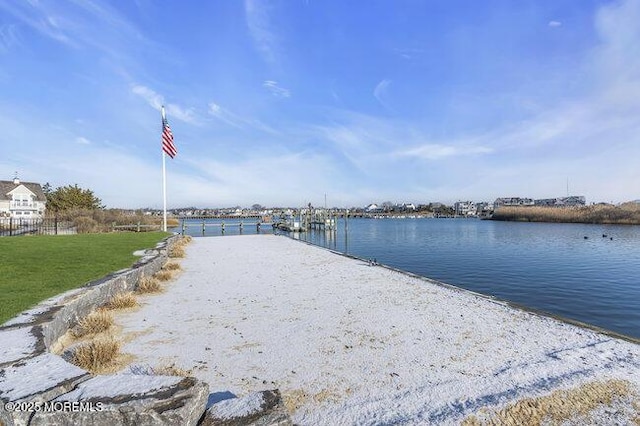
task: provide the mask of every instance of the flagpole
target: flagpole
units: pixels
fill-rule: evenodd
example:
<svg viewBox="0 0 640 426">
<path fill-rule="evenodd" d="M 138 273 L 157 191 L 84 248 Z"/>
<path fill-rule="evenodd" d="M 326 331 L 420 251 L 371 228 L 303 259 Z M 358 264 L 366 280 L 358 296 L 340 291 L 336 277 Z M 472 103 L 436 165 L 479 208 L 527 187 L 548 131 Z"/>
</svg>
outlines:
<svg viewBox="0 0 640 426">
<path fill-rule="evenodd" d="M 167 202 L 166 179 L 166 155 L 164 149 L 162 149 L 162 164 L 163 186 L 163 232 L 167 232 Z M 165 110 L 163 105 L 162 108 L 162 113 L 163 127 L 166 118 L 165 115 Z"/>
</svg>

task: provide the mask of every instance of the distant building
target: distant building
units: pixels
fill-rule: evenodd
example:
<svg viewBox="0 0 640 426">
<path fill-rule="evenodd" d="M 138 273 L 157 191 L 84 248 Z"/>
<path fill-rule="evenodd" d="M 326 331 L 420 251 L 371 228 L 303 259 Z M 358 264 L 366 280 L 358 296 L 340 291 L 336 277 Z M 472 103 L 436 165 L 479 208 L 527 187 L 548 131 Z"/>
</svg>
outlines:
<svg viewBox="0 0 640 426">
<path fill-rule="evenodd" d="M 29 182 L 21 182 L 17 177 L 12 181 L 0 181 L 0 216 L 31 219 L 36 218 L 43 218 L 46 207 L 46 197 L 39 183 Z"/>
<path fill-rule="evenodd" d="M 505 198 L 497 198 L 494 202 L 494 210 L 504 206 L 531 206 L 535 205 L 534 200 L 529 198 L 511 197 Z"/>
<path fill-rule="evenodd" d="M 577 206 L 582 206 L 586 205 L 586 198 L 583 196 L 567 196 L 569 197 L 564 197 L 545 199 L 539 199 L 534 202 L 536 206 L 562 207 Z"/>
<path fill-rule="evenodd" d="M 381 210 L 380 207 L 376 204 L 369 204 L 365 209 L 366 212 L 377 212 Z"/>
<path fill-rule="evenodd" d="M 455 215 L 468 216 L 475 216 L 477 213 L 477 207 L 474 201 L 459 201 L 454 204 Z"/>
</svg>

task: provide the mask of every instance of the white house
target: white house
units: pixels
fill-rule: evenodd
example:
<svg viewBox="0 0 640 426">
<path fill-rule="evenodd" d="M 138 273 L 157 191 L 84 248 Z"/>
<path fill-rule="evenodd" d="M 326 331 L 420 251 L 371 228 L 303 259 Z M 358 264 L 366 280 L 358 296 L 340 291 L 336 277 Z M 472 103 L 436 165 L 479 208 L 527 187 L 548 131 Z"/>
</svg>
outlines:
<svg viewBox="0 0 640 426">
<path fill-rule="evenodd" d="M 0 181 L 0 217 L 27 218 L 25 219 L 40 218 L 44 216 L 46 205 L 46 198 L 41 186 L 39 183 L 27 182 L 21 182 L 17 177 L 12 181 Z"/>
</svg>

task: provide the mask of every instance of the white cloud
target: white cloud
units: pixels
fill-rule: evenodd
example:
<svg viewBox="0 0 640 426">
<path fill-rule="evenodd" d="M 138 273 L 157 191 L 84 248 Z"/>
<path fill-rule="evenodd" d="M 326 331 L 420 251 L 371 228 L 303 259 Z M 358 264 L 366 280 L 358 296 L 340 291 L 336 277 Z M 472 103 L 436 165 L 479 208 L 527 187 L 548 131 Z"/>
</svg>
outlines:
<svg viewBox="0 0 640 426">
<path fill-rule="evenodd" d="M 164 97 L 148 87 L 140 85 L 133 85 L 131 88 L 132 93 L 136 94 L 145 100 L 150 106 L 159 111 L 164 104 L 167 115 L 187 123 L 194 124 L 198 124 L 199 120 L 193 108 L 185 108 L 173 103 L 166 103 Z"/>
<path fill-rule="evenodd" d="M 552 20 L 548 22 L 548 26 L 554 28 L 562 26 L 562 22 L 554 20 Z"/>
<path fill-rule="evenodd" d="M 212 116 L 234 127 L 243 128 L 243 126 L 237 116 L 236 117 L 228 111 L 224 109 L 219 105 L 211 101 L 208 105 L 208 113 Z"/>
<path fill-rule="evenodd" d="M 276 63 L 276 59 L 278 47 L 278 39 L 272 27 L 268 1 L 245 0 L 245 7 L 246 21 L 250 34 L 254 41 L 258 50 L 267 62 L 272 64 Z"/>
<path fill-rule="evenodd" d="M 407 150 L 397 152 L 395 155 L 402 157 L 415 157 L 427 160 L 436 160 L 448 157 L 472 155 L 481 154 L 485 154 L 493 152 L 492 148 L 481 146 L 459 146 L 435 144 L 426 144 L 418 147 Z"/>
<path fill-rule="evenodd" d="M 90 145 L 91 143 L 91 141 L 84 137 L 77 137 L 75 140 L 76 143 L 83 145 Z"/>
<path fill-rule="evenodd" d="M 241 129 L 253 128 L 266 133 L 275 134 L 279 133 L 274 129 L 258 120 L 246 118 L 244 118 L 222 107 L 218 104 L 214 102 L 210 102 L 208 105 L 208 114 L 225 123 L 236 128 Z"/>
<path fill-rule="evenodd" d="M 263 82 L 263 87 L 267 88 L 274 96 L 284 98 L 288 98 L 292 95 L 289 90 L 280 86 L 279 86 L 278 82 L 271 80 L 267 80 Z"/>
<path fill-rule="evenodd" d="M 373 92 L 373 96 L 377 99 L 380 104 L 386 108 L 388 108 L 385 98 L 389 87 L 391 83 L 391 80 L 383 79 L 375 87 Z"/>
</svg>

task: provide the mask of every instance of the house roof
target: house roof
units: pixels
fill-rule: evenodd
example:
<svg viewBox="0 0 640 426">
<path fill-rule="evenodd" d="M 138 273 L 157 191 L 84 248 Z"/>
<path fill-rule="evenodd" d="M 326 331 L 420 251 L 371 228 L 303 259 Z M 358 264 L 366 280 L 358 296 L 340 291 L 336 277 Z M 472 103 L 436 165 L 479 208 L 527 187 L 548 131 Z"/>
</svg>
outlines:
<svg viewBox="0 0 640 426">
<path fill-rule="evenodd" d="M 36 197 L 36 201 L 46 201 L 46 197 L 44 193 L 40 184 L 33 182 L 22 182 L 16 184 L 12 181 L 6 181 L 0 180 L 0 200 L 6 200 L 12 198 L 7 194 L 22 185 L 31 191 Z"/>
</svg>

